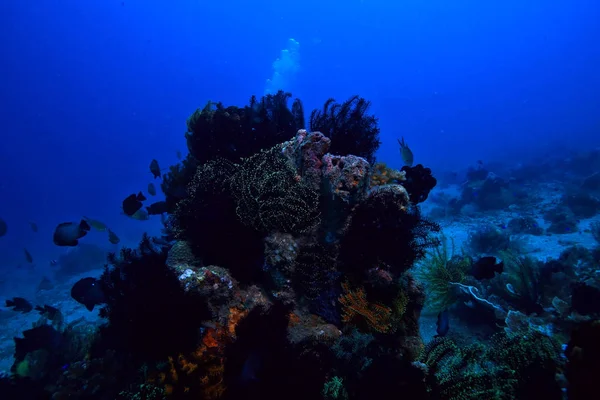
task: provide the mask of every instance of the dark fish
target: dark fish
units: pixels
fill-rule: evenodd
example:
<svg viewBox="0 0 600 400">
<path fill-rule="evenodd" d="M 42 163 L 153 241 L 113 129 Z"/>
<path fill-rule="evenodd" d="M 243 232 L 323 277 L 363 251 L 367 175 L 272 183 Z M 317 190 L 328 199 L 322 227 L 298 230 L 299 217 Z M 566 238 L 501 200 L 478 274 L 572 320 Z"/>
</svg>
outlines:
<svg viewBox="0 0 600 400">
<path fill-rule="evenodd" d="M 26 259 L 28 263 L 32 264 L 33 263 L 33 259 L 29 251 L 25 248 L 24 249 L 24 254 Z"/>
<path fill-rule="evenodd" d="M 39 314 L 51 321 L 60 325 L 64 320 L 62 312 L 57 308 L 47 305 L 42 306 L 35 306 L 35 310 L 39 312 Z"/>
<path fill-rule="evenodd" d="M 158 202 L 152 203 L 151 205 L 146 207 L 146 211 L 147 210 L 149 215 L 157 215 L 167 213 L 168 209 L 167 208 L 167 203 L 164 201 L 160 201 Z"/>
<path fill-rule="evenodd" d="M 153 183 L 149 183 L 148 186 L 148 192 L 151 196 L 155 196 L 156 194 L 156 189 Z"/>
<path fill-rule="evenodd" d="M 122 205 L 123 211 L 127 216 L 131 216 L 137 212 L 138 210 L 142 208 L 142 201 L 145 201 L 146 199 L 142 192 L 137 193 L 139 194 L 132 194 L 123 200 Z"/>
<path fill-rule="evenodd" d="M 4 236 L 7 232 L 7 225 L 5 221 L 1 218 L 0 219 L 0 237 Z"/>
<path fill-rule="evenodd" d="M 45 291 L 53 289 L 54 287 L 53 283 L 46 277 L 44 276 L 38 285 L 36 292 L 37 293 L 42 292 L 40 291 Z"/>
<path fill-rule="evenodd" d="M 398 139 L 397 139 L 400 146 L 400 151 L 401 157 L 405 165 L 409 167 L 412 167 L 414 158 L 413 154 L 411 150 L 405 142 L 403 137 L 402 140 Z"/>
<path fill-rule="evenodd" d="M 27 330 L 23 331 L 23 338 L 14 337 L 15 347 L 15 360 L 24 360 L 27 355 L 28 354 L 38 350 L 45 350 L 46 353 L 53 354 L 61 347 L 63 336 L 63 334 L 57 330 L 52 325 L 44 324 Z"/>
<path fill-rule="evenodd" d="M 88 277 L 82 279 L 75 283 L 71 290 L 71 297 L 76 301 L 85 306 L 89 311 L 93 311 L 94 307 L 97 305 L 105 303 L 105 296 L 100 286 L 100 282 L 96 278 Z"/>
<path fill-rule="evenodd" d="M 481 257 L 479 260 L 472 264 L 469 274 L 478 280 L 491 279 L 495 276 L 495 273 L 502 273 L 504 265 L 502 261 L 498 263 L 496 258 L 492 256 L 487 256 L 485 257 Z"/>
<path fill-rule="evenodd" d="M 7 308 L 8 307 L 11 308 L 15 311 L 26 313 L 30 312 L 33 308 L 32 304 L 27 300 L 21 297 L 15 297 L 11 300 L 6 300 L 5 304 Z"/>
<path fill-rule="evenodd" d="M 29 223 L 31 228 L 33 232 L 38 232 L 38 227 L 36 223 L 30 221 Z"/>
<path fill-rule="evenodd" d="M 49 263 L 51 267 L 52 265 L 53 267 L 58 265 L 58 261 L 54 259 L 52 261 L 51 259 Z"/>
<path fill-rule="evenodd" d="M 71 222 L 63 223 L 59 224 L 56 228 L 54 232 L 53 239 L 54 244 L 61 246 L 68 246 L 73 247 L 78 245 L 78 240 L 85 236 L 91 229 L 90 225 L 84 220 L 81 220 L 80 223 Z"/>
<path fill-rule="evenodd" d="M 150 166 L 150 170 L 153 175 L 154 175 L 154 179 L 159 178 L 161 175 L 161 171 L 157 160 L 155 159 L 154 158 L 151 162 Z"/>
<path fill-rule="evenodd" d="M 433 337 L 443 337 L 448 333 L 449 329 L 449 318 L 448 311 L 449 310 L 445 309 L 439 313 L 437 319 L 436 327 L 437 327 L 436 331 L 437 333 L 438 334 Z"/>
<path fill-rule="evenodd" d="M 182 155 L 181 151 L 178 150 L 176 153 L 177 158 L 180 160 L 182 159 Z"/>
<path fill-rule="evenodd" d="M 114 244 L 118 244 L 120 241 L 120 239 L 112 230 L 108 229 L 108 238 L 110 243 Z"/>
</svg>

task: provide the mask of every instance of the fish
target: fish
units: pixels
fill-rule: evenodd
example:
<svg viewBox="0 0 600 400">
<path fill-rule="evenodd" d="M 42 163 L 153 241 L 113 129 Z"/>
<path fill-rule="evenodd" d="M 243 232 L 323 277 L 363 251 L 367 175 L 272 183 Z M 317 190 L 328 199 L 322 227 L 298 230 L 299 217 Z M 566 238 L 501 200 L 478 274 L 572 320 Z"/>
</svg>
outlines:
<svg viewBox="0 0 600 400">
<path fill-rule="evenodd" d="M 37 233 L 38 232 L 38 228 L 37 224 L 31 221 L 29 223 L 32 230 L 32 231 Z"/>
<path fill-rule="evenodd" d="M 112 230 L 108 229 L 108 238 L 110 243 L 114 244 L 118 244 L 120 241 L 120 239 Z"/>
<path fill-rule="evenodd" d="M 154 179 L 159 178 L 161 175 L 161 171 L 157 160 L 155 159 L 153 159 L 150 164 L 150 172 L 154 175 Z"/>
<path fill-rule="evenodd" d="M 413 154 L 409 147 L 408 146 L 405 142 L 403 136 L 402 139 L 403 140 L 397 139 L 400 146 L 400 151 L 401 157 L 405 165 L 409 167 L 412 167 L 414 159 Z"/>
<path fill-rule="evenodd" d="M 147 211 L 143 209 L 139 209 L 139 210 L 134 213 L 134 214 L 129 217 L 136 220 L 149 220 L 149 215 Z"/>
<path fill-rule="evenodd" d="M 498 264 L 496 257 L 490 256 L 485 256 L 473 263 L 469 271 L 469 274 L 478 280 L 491 279 L 495 276 L 495 273 L 502 274 L 504 265 L 501 260 Z"/>
<path fill-rule="evenodd" d="M 7 224 L 1 217 L 0 220 L 0 237 L 2 237 L 6 235 L 7 231 Z"/>
<path fill-rule="evenodd" d="M 57 266 L 58 264 L 58 260 L 54 259 L 53 259 L 49 261 L 49 265 L 53 267 Z"/>
<path fill-rule="evenodd" d="M 131 216 L 137 212 L 143 206 L 142 201 L 146 201 L 146 197 L 140 192 L 137 194 L 132 194 L 125 198 L 122 203 L 123 212 L 128 216 Z"/>
<path fill-rule="evenodd" d="M 78 240 L 85 236 L 91 229 L 90 225 L 83 219 L 78 223 L 72 222 L 60 223 L 55 229 L 53 236 L 53 241 L 55 245 L 61 246 L 65 246 L 74 247 L 78 245 Z"/>
<path fill-rule="evenodd" d="M 89 218 L 83 215 L 83 219 L 93 228 L 97 231 L 102 232 L 106 231 L 107 230 L 107 226 L 103 222 Z"/>
<path fill-rule="evenodd" d="M 32 264 L 33 263 L 33 259 L 29 251 L 25 248 L 22 250 L 24 251 L 25 259 L 26 259 L 28 263 Z"/>
<path fill-rule="evenodd" d="M 153 183 L 149 183 L 148 186 L 148 192 L 151 196 L 155 196 L 157 192 L 156 193 L 156 189 Z"/>
<path fill-rule="evenodd" d="M 179 160 L 183 159 L 182 158 L 182 154 L 181 151 L 177 150 L 176 155 Z"/>
<path fill-rule="evenodd" d="M 104 294 L 100 286 L 100 282 L 95 278 L 91 277 L 80 279 L 80 280 L 74 284 L 71 290 L 71 297 L 79 303 L 85 306 L 88 311 L 93 311 L 95 306 L 106 302 Z"/>
<path fill-rule="evenodd" d="M 14 312 L 15 311 L 25 313 L 29 313 L 33 308 L 32 304 L 27 300 L 21 297 L 15 297 L 11 300 L 6 300 L 5 303 L 6 307 L 12 308 Z"/>
<path fill-rule="evenodd" d="M 147 210 L 149 215 L 156 215 L 163 214 L 168 212 L 167 203 L 164 201 L 161 201 L 153 203 L 151 205 L 146 207 L 146 211 Z"/>
<path fill-rule="evenodd" d="M 64 321 L 64 317 L 61 311 L 57 308 L 47 305 L 42 306 L 36 306 L 35 309 L 42 316 L 53 322 L 54 324 L 61 325 Z"/>
<path fill-rule="evenodd" d="M 445 309 L 439 313 L 437 318 L 436 329 L 437 335 L 433 336 L 436 337 L 443 337 L 448 333 L 449 329 L 449 318 L 448 311 L 449 310 Z"/>
<path fill-rule="evenodd" d="M 15 354 L 14 356 L 16 360 L 25 360 L 26 355 L 39 350 L 45 350 L 44 354 L 57 354 L 56 351 L 60 348 L 63 343 L 63 334 L 57 330 L 52 326 L 47 324 L 43 324 L 22 332 L 23 338 L 16 337 L 14 338 L 15 346 Z"/>
<path fill-rule="evenodd" d="M 37 293 L 44 291 L 50 290 L 54 288 L 54 286 L 50 279 L 44 276 L 38 285 L 36 292 Z"/>
</svg>

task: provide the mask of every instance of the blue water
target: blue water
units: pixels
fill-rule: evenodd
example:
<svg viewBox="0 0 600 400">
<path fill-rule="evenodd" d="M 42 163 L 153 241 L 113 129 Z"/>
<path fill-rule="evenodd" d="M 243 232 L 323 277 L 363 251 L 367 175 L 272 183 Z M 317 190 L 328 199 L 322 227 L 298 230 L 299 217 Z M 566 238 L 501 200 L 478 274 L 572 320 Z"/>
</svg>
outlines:
<svg viewBox="0 0 600 400">
<path fill-rule="evenodd" d="M 121 200 L 153 182 L 148 166 L 154 157 L 163 168 L 177 162 L 177 150 L 185 154 L 186 117 L 210 100 L 243 106 L 252 94 L 260 95 L 282 89 L 303 100 L 307 114 L 331 96 L 342 102 L 355 93 L 372 101 L 372 112 L 379 117 L 383 142 L 377 157 L 395 167 L 401 166 L 396 139 L 403 135 L 415 154 L 415 161 L 440 172 L 464 168 L 478 160 L 520 163 L 535 155 L 564 154 L 600 145 L 600 45 L 600 3 L 592 1 L 461 1 L 307 0 L 299 2 L 230 0 L 226 2 L 125 0 L 82 1 L 78 0 L 4 0 L 0 6 L 0 215 L 8 224 L 9 234 L 0 239 L 0 268 L 4 276 L 23 273 L 24 247 L 33 255 L 35 272 L 24 273 L 35 282 L 49 270 L 49 261 L 66 252 L 52 243 L 52 233 L 57 223 L 80 220 L 82 215 L 103 221 L 122 239 L 119 245 L 135 245 L 143 232 L 159 233 L 160 220 L 156 215 L 148 221 L 133 221 L 120 213 Z M 103 233 L 91 232 L 85 240 L 114 250 Z M 39 233 L 31 231 L 29 220 L 39 225 Z"/>
</svg>

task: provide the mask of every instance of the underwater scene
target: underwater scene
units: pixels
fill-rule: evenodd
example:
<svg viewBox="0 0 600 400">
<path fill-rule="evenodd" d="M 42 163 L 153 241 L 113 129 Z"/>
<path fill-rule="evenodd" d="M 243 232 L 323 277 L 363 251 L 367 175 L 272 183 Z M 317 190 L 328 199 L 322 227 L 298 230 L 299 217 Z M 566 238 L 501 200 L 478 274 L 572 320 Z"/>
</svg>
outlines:
<svg viewBox="0 0 600 400">
<path fill-rule="evenodd" d="M 0 399 L 5 400 L 239 400 L 445 400 L 596 399 L 600 397 L 600 28 L 600 3 L 592 1 L 305 0 L 301 2 L 162 0 L 4 0 L 1 5 L 0 218 Z"/>
</svg>

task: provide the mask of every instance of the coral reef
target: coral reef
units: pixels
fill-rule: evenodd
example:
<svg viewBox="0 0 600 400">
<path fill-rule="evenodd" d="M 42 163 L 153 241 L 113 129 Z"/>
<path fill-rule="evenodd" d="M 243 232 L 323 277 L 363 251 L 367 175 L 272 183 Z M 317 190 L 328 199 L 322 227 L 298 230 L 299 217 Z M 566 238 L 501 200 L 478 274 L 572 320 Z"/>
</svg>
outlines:
<svg viewBox="0 0 600 400">
<path fill-rule="evenodd" d="M 21 390 L 23 398 L 84 399 L 359 399 L 561 399 L 568 379 L 570 395 L 577 400 L 595 385 L 600 291 L 597 269 L 600 250 L 577 246 L 566 247 L 558 257 L 541 261 L 526 253 L 520 235 L 536 235 L 541 240 L 581 225 L 587 241 L 600 240 L 598 222 L 576 220 L 598 212 L 593 194 L 561 191 L 536 214 L 519 208 L 536 197 L 514 182 L 528 181 L 516 172 L 505 179 L 480 165 L 466 172 L 466 183 L 455 191 L 459 198 L 431 192 L 438 183 L 431 170 L 421 164 L 398 171 L 374 162 L 379 142 L 377 119 L 368 112 L 369 102 L 356 95 L 340 105 L 331 99 L 310 117 L 310 130 L 306 130 L 302 105 L 298 99 L 288 108 L 289 93 L 278 92 L 239 108 L 211 102 L 189 117 L 186 138 L 190 154 L 162 178 L 168 208 L 161 237 L 144 235 L 138 247 L 111 254 L 99 282 L 105 298 L 100 309 L 101 325 L 83 333 L 59 320 L 41 322 L 16 339 L 15 363 L 9 377 L 0 377 L 0 389 L 12 394 Z M 464 217 L 467 209 L 503 211 L 483 224 L 473 224 L 464 244 L 471 255 L 456 252 L 454 242 L 442 234 L 440 225 L 421 216 L 420 205 L 428 199 L 452 218 Z M 546 233 L 538 222 L 543 215 L 551 224 Z M 563 359 L 560 348 L 574 330 Z M 428 312 L 438 315 L 437 330 Z"/>
</svg>

